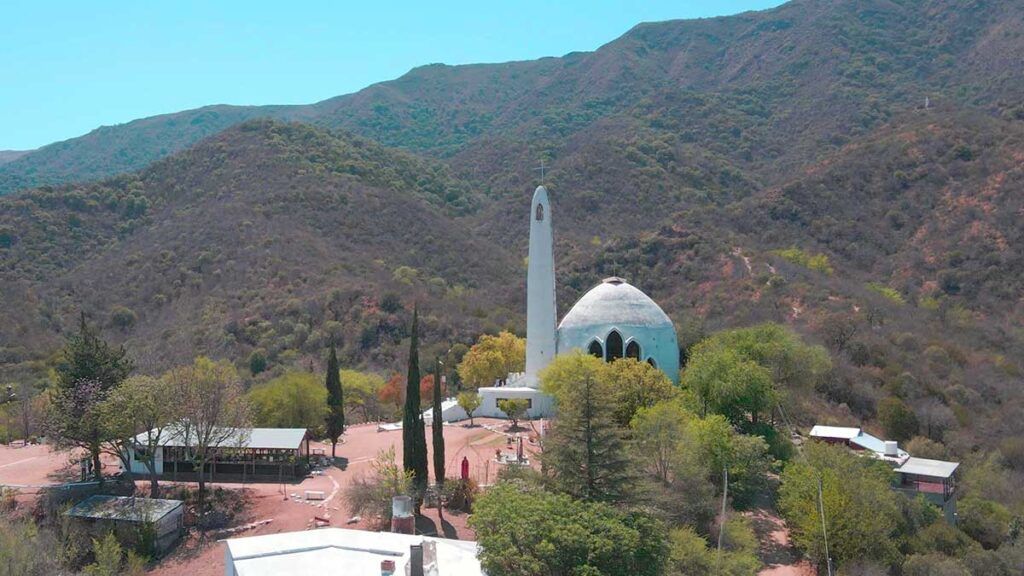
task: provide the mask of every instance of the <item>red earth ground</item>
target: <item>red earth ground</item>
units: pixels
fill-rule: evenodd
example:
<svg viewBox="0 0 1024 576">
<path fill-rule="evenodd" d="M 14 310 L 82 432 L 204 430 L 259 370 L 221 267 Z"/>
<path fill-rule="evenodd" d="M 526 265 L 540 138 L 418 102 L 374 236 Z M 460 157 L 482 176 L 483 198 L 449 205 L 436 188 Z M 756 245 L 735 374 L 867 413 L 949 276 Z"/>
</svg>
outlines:
<svg viewBox="0 0 1024 576">
<path fill-rule="evenodd" d="M 344 488 L 356 478 L 369 473 L 372 462 L 382 450 L 393 447 L 400 463 L 402 450 L 402 431 L 378 431 L 376 423 L 349 427 L 337 449 L 338 465 L 326 468 L 323 475 L 284 485 L 273 483 L 216 484 L 222 488 L 245 490 L 248 496 L 248 508 L 242 515 L 247 523 L 269 522 L 231 535 L 217 534 L 200 535 L 193 533 L 150 573 L 157 575 L 219 576 L 224 573 L 223 548 L 217 537 L 247 536 L 312 529 L 315 517 L 326 518 L 331 526 L 359 529 L 371 529 L 371 518 L 348 524 L 349 516 L 344 500 Z M 445 426 L 446 470 L 448 477 L 459 477 L 463 456 L 469 459 L 470 477 L 482 485 L 491 484 L 502 465 L 495 460 L 496 449 L 512 453 L 509 436 L 502 432 L 508 427 L 508 421 L 477 418 L 473 427 L 464 422 Z M 69 453 L 54 452 L 47 446 L 16 448 L 0 446 L 0 484 L 36 485 L 56 483 L 69 480 L 78 473 Z M 423 508 L 424 516 L 417 521 L 417 532 L 470 540 L 475 536 L 466 524 L 466 515 L 446 511 L 440 531 L 436 509 Z M 304 500 L 305 490 L 322 491 L 327 497 L 325 501 L 309 502 Z M 30 499 L 37 489 L 23 489 L 19 500 Z M 537 448 L 526 439 L 524 445 L 532 460 Z M 312 443 L 312 447 L 330 454 L 330 444 Z M 148 483 L 140 479 L 137 484 L 144 494 L 148 489 Z M 116 471 L 116 464 L 110 462 L 105 468 L 109 474 Z M 535 435 L 534 429 L 522 433 L 524 437 Z M 431 446 L 428 426 L 428 452 Z M 539 429 L 539 423 L 529 423 Z"/>
</svg>

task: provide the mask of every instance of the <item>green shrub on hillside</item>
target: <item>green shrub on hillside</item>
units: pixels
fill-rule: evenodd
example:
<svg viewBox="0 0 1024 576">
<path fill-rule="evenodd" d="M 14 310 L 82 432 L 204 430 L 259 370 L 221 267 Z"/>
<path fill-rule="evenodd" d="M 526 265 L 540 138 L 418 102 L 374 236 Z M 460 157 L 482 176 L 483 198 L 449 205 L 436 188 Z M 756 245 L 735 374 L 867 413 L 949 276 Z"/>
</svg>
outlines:
<svg viewBox="0 0 1024 576">
<path fill-rule="evenodd" d="M 830 263 L 828 256 L 823 254 L 813 254 L 797 247 L 773 251 L 772 253 L 790 262 L 811 270 L 823 273 L 828 275 L 832 275 L 834 271 Z"/>
</svg>

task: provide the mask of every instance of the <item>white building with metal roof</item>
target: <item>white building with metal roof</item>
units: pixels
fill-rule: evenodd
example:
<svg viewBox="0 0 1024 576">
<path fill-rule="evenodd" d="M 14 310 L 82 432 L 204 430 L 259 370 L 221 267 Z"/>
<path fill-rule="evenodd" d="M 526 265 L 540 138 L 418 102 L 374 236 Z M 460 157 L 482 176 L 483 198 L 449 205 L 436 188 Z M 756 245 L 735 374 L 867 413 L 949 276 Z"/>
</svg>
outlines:
<svg viewBox="0 0 1024 576">
<path fill-rule="evenodd" d="M 234 428 L 220 430 L 212 435 L 218 439 L 213 461 L 208 465 L 209 472 L 234 475 L 273 476 L 294 475 L 299 472 L 300 460 L 307 456 L 307 430 L 303 428 Z M 196 438 L 185 426 L 174 424 L 161 429 L 153 460 L 156 473 L 160 475 L 185 475 L 194 473 L 191 454 L 196 445 Z M 144 475 L 150 472 L 134 446 L 129 451 L 131 473 Z M 148 432 L 142 432 L 134 438 L 139 453 L 148 445 Z"/>
<path fill-rule="evenodd" d="M 303 576 L 313 574 L 330 574 L 340 576 L 379 576 L 390 573 L 395 575 L 418 574 L 425 576 L 480 576 L 484 575 L 477 557 L 478 548 L 476 542 L 385 532 L 373 532 L 335 528 L 322 529 L 229 539 L 225 541 L 225 576 Z"/>
</svg>

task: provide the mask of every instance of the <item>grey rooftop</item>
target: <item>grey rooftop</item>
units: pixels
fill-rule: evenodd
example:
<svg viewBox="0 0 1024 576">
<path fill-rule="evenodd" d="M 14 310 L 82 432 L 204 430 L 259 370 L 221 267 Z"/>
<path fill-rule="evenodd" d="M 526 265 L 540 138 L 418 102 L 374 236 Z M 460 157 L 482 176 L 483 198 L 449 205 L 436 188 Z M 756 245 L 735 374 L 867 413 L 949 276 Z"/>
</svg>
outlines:
<svg viewBox="0 0 1024 576">
<path fill-rule="evenodd" d="M 134 522 L 155 522 L 183 505 L 183 501 L 177 500 L 157 499 L 102 495 L 93 495 L 74 506 L 65 513 L 69 516 L 80 518 Z"/>
<path fill-rule="evenodd" d="M 230 430 L 226 440 L 219 443 L 220 447 L 231 448 L 268 449 L 286 449 L 293 450 L 299 448 L 306 435 L 307 430 L 303 428 L 239 428 Z M 166 427 L 161 434 L 159 445 L 173 447 L 186 447 L 186 435 L 183 427 L 175 425 Z M 144 447 L 147 442 L 147 433 L 143 432 L 136 436 L 136 441 Z M 194 440 L 189 439 L 188 444 L 194 445 Z"/>
<path fill-rule="evenodd" d="M 959 466 L 959 462 L 952 462 L 928 459 L 922 458 L 910 457 L 895 471 L 904 474 L 911 474 L 939 478 L 949 478 Z"/>
</svg>

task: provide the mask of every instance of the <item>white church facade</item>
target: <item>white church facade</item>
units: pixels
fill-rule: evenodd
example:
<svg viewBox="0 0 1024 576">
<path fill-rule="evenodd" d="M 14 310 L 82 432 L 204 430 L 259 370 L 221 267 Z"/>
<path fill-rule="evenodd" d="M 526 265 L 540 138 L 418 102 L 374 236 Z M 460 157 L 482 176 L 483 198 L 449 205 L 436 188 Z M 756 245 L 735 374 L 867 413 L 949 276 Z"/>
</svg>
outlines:
<svg viewBox="0 0 1024 576">
<path fill-rule="evenodd" d="M 539 186 L 534 193 L 530 213 L 530 229 L 527 280 L 527 335 L 525 372 L 509 375 L 505 385 L 478 389 L 482 403 L 473 416 L 505 417 L 497 405 L 500 400 L 521 398 L 528 401 L 528 417 L 535 418 L 552 416 L 554 409 L 554 399 L 541 392 L 539 375 L 556 355 L 578 349 L 610 362 L 628 356 L 647 362 L 663 371 L 674 384 L 679 380 L 679 352 L 675 328 L 671 320 L 659 306 L 643 292 L 617 277 L 607 278 L 582 296 L 557 325 L 553 247 L 552 213 L 546 188 Z"/>
</svg>

